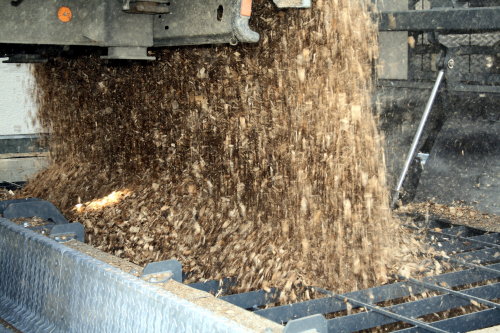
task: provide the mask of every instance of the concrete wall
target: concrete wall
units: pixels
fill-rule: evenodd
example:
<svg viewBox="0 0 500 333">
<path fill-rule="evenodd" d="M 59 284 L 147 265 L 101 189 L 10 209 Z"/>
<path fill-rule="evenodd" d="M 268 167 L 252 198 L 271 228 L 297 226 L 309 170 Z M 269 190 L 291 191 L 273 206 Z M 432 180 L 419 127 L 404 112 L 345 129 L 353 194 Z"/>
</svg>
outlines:
<svg viewBox="0 0 500 333">
<path fill-rule="evenodd" d="M 408 80 L 408 33 L 404 31 L 400 32 L 379 32 L 379 57 L 378 78 L 383 79 Z M 408 10 L 408 0 L 384 0 L 379 2 L 378 1 L 380 11 L 387 11 Z"/>
<path fill-rule="evenodd" d="M 39 146 L 35 135 L 41 131 L 38 126 L 33 125 L 32 117 L 36 111 L 36 106 L 32 96 L 34 84 L 29 65 L 3 64 L 0 57 L 0 184 L 3 182 L 11 182 L 24 181 L 38 171 L 47 165 L 47 154 L 42 152 L 44 149 Z"/>
<path fill-rule="evenodd" d="M 33 83 L 29 65 L 3 64 L 0 58 L 0 136 L 9 135 L 32 134 L 39 132 L 36 127 L 32 125 L 31 116 L 35 111 L 35 105 L 32 97 Z"/>
</svg>

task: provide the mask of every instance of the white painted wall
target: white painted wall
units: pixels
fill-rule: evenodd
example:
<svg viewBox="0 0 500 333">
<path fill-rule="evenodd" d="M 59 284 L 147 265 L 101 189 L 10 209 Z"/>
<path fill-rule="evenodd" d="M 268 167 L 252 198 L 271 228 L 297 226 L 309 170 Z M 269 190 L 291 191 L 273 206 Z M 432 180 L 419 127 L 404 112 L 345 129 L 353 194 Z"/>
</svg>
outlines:
<svg viewBox="0 0 500 333">
<path fill-rule="evenodd" d="M 31 135 L 41 132 L 32 123 L 32 117 L 35 113 L 36 107 L 32 97 L 33 87 L 34 82 L 31 74 L 29 65 L 5 64 L 1 63 L 4 59 L 0 58 L 0 144 L 2 140 L 12 138 L 12 136 L 22 136 Z M 48 163 L 46 156 L 18 156 L 12 157 L 11 154 L 0 154 L 0 182 L 9 182 L 24 181 L 40 170 L 46 167 Z"/>
<path fill-rule="evenodd" d="M 379 63 L 378 78 L 383 79 L 408 80 L 408 32 L 403 31 L 401 32 L 379 32 Z M 378 2 L 380 11 L 387 11 L 408 10 L 408 0 L 383 0 L 383 1 Z"/>
<path fill-rule="evenodd" d="M 5 64 L 1 63 L 4 59 L 0 58 L 0 136 L 7 135 L 33 134 L 38 132 L 37 127 L 32 125 L 31 115 L 35 114 L 36 107 L 32 97 L 33 85 L 33 80 L 30 71 L 30 66 L 26 64 L 19 65 L 15 64 Z"/>
</svg>

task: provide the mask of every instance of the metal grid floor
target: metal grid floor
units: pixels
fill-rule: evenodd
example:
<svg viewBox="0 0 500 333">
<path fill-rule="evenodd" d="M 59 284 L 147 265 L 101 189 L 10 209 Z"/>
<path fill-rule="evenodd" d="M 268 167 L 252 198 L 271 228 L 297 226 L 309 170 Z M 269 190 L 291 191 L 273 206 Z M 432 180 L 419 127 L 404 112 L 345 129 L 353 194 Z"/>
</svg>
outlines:
<svg viewBox="0 0 500 333">
<path fill-rule="evenodd" d="M 442 264 L 446 262 L 451 269 L 443 274 L 416 279 L 397 276 L 394 283 L 363 290 L 340 294 L 320 288 L 314 288 L 317 292 L 322 293 L 323 297 L 297 303 L 275 306 L 279 299 L 279 290 L 273 289 L 268 291 L 260 290 L 237 294 L 230 294 L 231 287 L 237 282 L 230 278 L 190 284 L 190 287 L 212 293 L 225 301 L 280 324 L 307 320 L 306 327 L 315 328 L 317 332 L 352 332 L 377 329 L 385 331 L 412 332 L 462 332 L 499 325 L 500 317 L 500 234 L 486 232 L 463 226 L 457 226 L 436 218 L 427 219 L 413 216 L 414 224 L 406 226 L 425 236 L 439 252 L 433 259 Z M 30 205 L 37 209 L 41 209 L 47 219 L 55 221 L 60 213 L 41 205 L 39 200 L 15 200 L 10 202 L 12 212 L 8 211 L 7 202 L 0 202 L 0 215 L 12 214 L 16 218 L 26 212 L 33 216 L 34 212 L 25 207 Z M 289 325 L 284 328 L 284 332 L 301 332 L 303 329 L 290 329 Z M 71 233 L 76 237 L 74 230 L 69 229 L 65 231 Z M 446 312 L 444 316 L 439 315 Z"/>
<path fill-rule="evenodd" d="M 296 319 L 321 314 L 327 317 L 327 332 L 353 332 L 379 328 L 400 332 L 463 332 L 493 326 L 500 324 L 500 304 L 497 303 L 500 298 L 500 233 L 489 233 L 463 226 L 454 226 L 442 220 L 434 219 L 426 227 L 425 232 L 435 248 L 447 254 L 434 257 L 437 261 L 450 263 L 456 271 L 417 280 L 410 278 L 399 277 L 399 281 L 388 285 L 342 294 L 338 294 L 319 288 L 315 290 L 325 293 L 326 297 L 297 303 L 278 306 L 271 306 L 279 299 L 279 291 L 275 290 L 268 292 L 262 290 L 220 297 L 226 301 L 246 309 L 278 323 L 283 324 Z M 221 290 L 217 281 L 191 284 L 192 287 L 202 289 L 206 291 L 223 293 L 234 281 L 225 279 Z M 433 315 L 463 307 L 469 307 L 469 313 L 458 315 L 450 313 L 443 319 Z M 422 226 L 407 226 L 422 231 Z M 353 310 L 358 313 L 347 314 L 348 309 Z M 413 296 L 421 299 L 412 300 Z M 425 293 L 433 295 L 425 297 Z M 476 308 L 470 310 L 471 305 Z"/>
</svg>

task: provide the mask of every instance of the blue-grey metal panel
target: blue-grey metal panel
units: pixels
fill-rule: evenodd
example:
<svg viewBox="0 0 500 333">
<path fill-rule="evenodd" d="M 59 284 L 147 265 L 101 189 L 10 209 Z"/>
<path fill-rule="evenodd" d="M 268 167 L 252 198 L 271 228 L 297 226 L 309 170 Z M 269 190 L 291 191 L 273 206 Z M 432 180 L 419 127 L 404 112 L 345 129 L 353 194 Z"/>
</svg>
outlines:
<svg viewBox="0 0 500 333">
<path fill-rule="evenodd" d="M 11 204 L 16 203 L 20 203 L 36 201 L 40 201 L 42 199 L 32 198 L 27 198 L 25 199 L 16 199 L 0 201 L 0 215 L 2 215 L 5 209 Z"/>
<path fill-rule="evenodd" d="M 12 333 L 15 332 L 11 329 L 4 326 L 0 323 L 0 333 Z"/>
<path fill-rule="evenodd" d="M 3 217 L 9 219 L 20 218 L 24 218 L 39 217 L 53 222 L 57 224 L 66 224 L 70 222 L 66 219 L 53 204 L 47 201 L 41 200 L 32 200 L 30 201 L 12 202 L 8 204 L 3 211 Z"/>
<path fill-rule="evenodd" d="M 248 331 L 247 328 L 221 315 L 194 304 L 163 289 L 145 282 L 118 269 L 12 223 L 0 217 L 0 289 L 0 316 L 24 332 L 163 332 L 231 332 Z"/>
</svg>

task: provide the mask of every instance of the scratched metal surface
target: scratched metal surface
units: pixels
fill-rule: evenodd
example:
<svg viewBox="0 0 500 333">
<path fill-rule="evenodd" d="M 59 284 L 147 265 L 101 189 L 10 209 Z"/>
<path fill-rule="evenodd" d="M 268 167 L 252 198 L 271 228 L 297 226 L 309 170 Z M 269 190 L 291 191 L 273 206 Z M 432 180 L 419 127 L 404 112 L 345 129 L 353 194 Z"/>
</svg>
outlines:
<svg viewBox="0 0 500 333">
<path fill-rule="evenodd" d="M 138 279 L 111 266 L 21 227 L 0 217 L 0 317 L 24 332 L 219 332 L 244 332 L 248 329 L 224 317 L 185 300 L 167 291 Z"/>
</svg>

